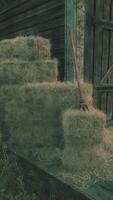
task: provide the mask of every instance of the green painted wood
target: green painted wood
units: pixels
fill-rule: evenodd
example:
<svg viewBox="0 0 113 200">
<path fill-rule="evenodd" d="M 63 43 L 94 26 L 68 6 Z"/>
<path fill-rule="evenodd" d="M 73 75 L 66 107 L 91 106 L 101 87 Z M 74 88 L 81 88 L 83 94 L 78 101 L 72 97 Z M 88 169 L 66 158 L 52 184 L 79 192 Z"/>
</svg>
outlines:
<svg viewBox="0 0 113 200">
<path fill-rule="evenodd" d="M 69 81 L 73 81 L 75 77 L 74 74 L 73 65 L 72 56 L 72 52 L 70 42 L 69 34 L 68 30 L 68 26 L 70 26 L 74 34 L 75 40 L 76 41 L 77 32 L 76 27 L 76 0 L 65 0 L 65 80 Z"/>
<path fill-rule="evenodd" d="M 110 34 L 109 30 L 103 30 L 103 45 L 102 43 L 103 49 L 102 58 L 101 75 L 101 79 L 102 79 L 104 75 L 105 75 L 109 68 L 109 55 L 110 51 L 109 53 L 110 43 L 110 36 L 111 32 Z M 110 21 L 109 22 L 110 17 L 110 0 L 107 1 L 107 2 L 104 0 L 103 1 L 103 14 L 102 12 L 103 16 L 102 14 L 103 19 L 108 21 L 109 23 Z M 101 98 L 101 109 L 106 113 L 107 113 L 109 108 L 108 107 L 107 105 L 109 100 L 107 99 L 109 98 L 108 95 L 109 97 L 108 93 L 102 93 Z M 106 79 L 106 82 L 104 84 L 108 82 Z"/>
<path fill-rule="evenodd" d="M 93 73 L 94 79 L 94 84 L 97 85 L 100 83 L 101 79 L 101 66 L 102 58 L 101 60 L 102 52 L 102 26 L 99 25 L 101 24 L 96 23 L 95 26 L 95 36 L 94 51 L 94 75 Z M 102 17 L 102 0 L 98 0 L 97 2 L 96 0 L 96 9 L 95 18 L 100 21 Z"/>
<path fill-rule="evenodd" d="M 108 48 L 105 47 L 108 46 L 108 31 L 105 30 L 103 33 L 103 37 L 102 35 L 103 39 L 103 47 L 102 62 L 102 66 L 101 66 L 102 68 L 101 71 L 102 69 L 101 74 L 101 80 L 107 71 L 108 61 Z M 106 97 L 106 93 L 102 93 L 101 98 L 101 108 L 106 114 L 106 105 L 105 107 L 107 99 Z"/>
<path fill-rule="evenodd" d="M 84 80 L 87 82 L 91 82 L 91 84 L 94 80 L 93 79 L 93 50 L 94 42 L 95 28 L 92 24 L 93 16 L 95 16 L 95 4 L 94 0 L 86 0 L 85 6 L 86 12 L 86 16 L 85 33 L 84 50 Z"/>
<path fill-rule="evenodd" d="M 110 53 L 111 35 L 111 30 L 106 30 L 103 24 L 101 24 L 100 28 L 102 28 L 102 37 L 101 36 L 100 38 L 100 42 L 98 42 L 99 46 L 102 46 L 102 51 L 99 56 L 98 51 L 97 53 L 101 61 L 100 61 L 101 63 L 99 64 L 98 60 L 98 68 L 96 77 L 99 76 L 101 80 L 105 74 L 108 70 L 110 66 Z M 106 113 L 107 113 L 107 119 L 110 119 L 111 112 L 112 102 L 111 94 L 108 92 L 104 93 L 101 94 L 99 92 L 98 95 L 97 102 L 98 102 L 97 106 Z M 111 8 L 110 3 L 111 5 L 111 0 L 106 1 L 104 0 L 103 0 L 101 5 L 102 11 L 101 20 L 102 18 L 109 22 L 112 20 L 110 20 L 111 16 Z M 100 69 L 102 71 L 99 71 L 99 66 L 101 64 L 101 68 Z M 100 83 L 100 79 L 99 82 L 95 79 L 98 85 Z M 109 83 L 108 81 L 105 83 Z M 101 39 L 101 37 L 102 38 L 102 42 Z"/>
<path fill-rule="evenodd" d="M 95 11 L 92 17 L 91 5 L 88 5 L 89 1 L 87 0 L 86 3 L 87 7 L 86 12 L 87 16 L 88 16 L 89 16 L 90 20 L 86 16 L 86 22 L 85 43 L 85 80 L 86 80 L 92 83 L 96 86 L 100 85 L 101 80 L 110 67 L 113 63 L 113 11 L 113 1 L 111 0 L 105 1 L 107 0 L 97 0 L 93 1 L 96 3 L 92 4 L 92 5 Z M 103 91 L 103 93 L 99 93 L 101 92 L 95 90 L 94 95 L 95 99 L 95 103 L 98 108 L 104 111 L 107 115 L 107 119 L 113 119 L 113 95 L 111 95 L 111 93 Z M 105 84 L 108 83 L 113 83 L 113 75 L 110 79 L 105 82 Z M 88 44 L 89 41 L 89 46 Z"/>
<path fill-rule="evenodd" d="M 111 94 L 112 93 L 108 93 L 108 97 L 107 108 L 107 119 L 110 120 L 112 119 L 113 121 L 113 93 Z M 110 67 L 113 63 L 113 31 L 109 31 L 109 56 L 108 61 L 109 59 L 108 66 L 108 70 Z M 113 1 L 110 1 L 109 7 L 110 11 L 109 14 L 109 18 L 110 22 L 113 22 Z M 108 81 L 109 84 L 113 84 L 113 73 L 112 73 Z"/>
</svg>

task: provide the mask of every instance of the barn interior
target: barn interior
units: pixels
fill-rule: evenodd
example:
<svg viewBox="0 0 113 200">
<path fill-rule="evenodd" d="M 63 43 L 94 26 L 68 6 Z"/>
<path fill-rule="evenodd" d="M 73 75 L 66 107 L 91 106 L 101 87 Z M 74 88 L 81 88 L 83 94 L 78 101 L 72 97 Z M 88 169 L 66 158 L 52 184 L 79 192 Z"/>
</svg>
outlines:
<svg viewBox="0 0 113 200">
<path fill-rule="evenodd" d="M 58 199 L 83 200 L 93 199 L 98 200 L 111 200 L 113 197 L 112 191 L 113 179 L 113 172 L 112 168 L 113 162 L 113 128 L 112 124 L 113 114 L 113 88 L 112 83 L 113 79 L 112 74 L 112 22 L 113 2 L 109 0 L 107 3 L 103 0 L 91 1 L 86 0 L 85 11 L 83 2 L 79 3 L 79 7 L 76 0 L 66 1 L 29 0 L 10 0 L 0 1 L 0 80 L 0 162 L 0 193 L 1 199 L 32 200 L 39 199 L 54 200 Z M 81 68 L 81 83 L 82 93 L 84 100 L 88 107 L 87 113 L 80 109 L 81 98 L 79 88 L 75 79 L 73 64 L 73 59 L 68 30 L 68 26 L 70 26 L 74 36 Z M 86 17 L 83 26 L 79 31 L 78 25 L 80 22 L 77 17 L 80 13 L 81 9 L 82 17 Z M 78 41 L 78 32 L 83 30 L 83 37 Z M 82 47 L 81 52 L 79 48 L 80 42 Z M 80 59 L 82 53 L 85 55 Z"/>
</svg>

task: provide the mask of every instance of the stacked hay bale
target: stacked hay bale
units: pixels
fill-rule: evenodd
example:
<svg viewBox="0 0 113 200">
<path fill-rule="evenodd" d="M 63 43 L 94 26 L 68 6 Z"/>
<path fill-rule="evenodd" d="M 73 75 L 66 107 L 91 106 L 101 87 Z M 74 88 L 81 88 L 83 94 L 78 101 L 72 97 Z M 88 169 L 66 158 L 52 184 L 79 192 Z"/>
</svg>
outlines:
<svg viewBox="0 0 113 200">
<path fill-rule="evenodd" d="M 34 36 L 25 37 L 21 36 L 23 37 L 17 37 L 14 39 L 0 41 L 0 59 L 12 59 L 17 58 L 17 59 L 33 61 L 34 60 L 44 60 L 51 59 L 51 45 L 49 41 L 49 40 L 46 39 L 41 37 L 32 37 Z"/>
<path fill-rule="evenodd" d="M 104 149 L 112 155 L 113 153 L 113 127 L 109 128 L 105 128 L 103 132 L 103 136 L 102 143 Z"/>
<path fill-rule="evenodd" d="M 50 42 L 46 39 L 39 37 L 17 37 L 17 38 L 9 40 L 4 40 L 0 42 L 0 85 L 7 84 L 21 84 L 33 82 L 43 82 L 45 81 L 50 82 L 57 81 L 58 72 L 57 70 L 57 66 L 58 64 L 56 59 L 51 60 L 51 46 Z"/>
<path fill-rule="evenodd" d="M 48 82 L 57 81 L 57 60 L 47 60 L 31 61 L 27 61 L 14 59 L 12 60 L 0 60 L 0 85 L 5 85 L 20 84 L 22 85 L 26 83 L 41 82 L 45 81 L 44 80 Z"/>
<path fill-rule="evenodd" d="M 20 141 L 21 145 L 28 144 L 42 146 L 51 146 L 62 147 L 63 143 L 62 124 L 62 119 L 61 114 L 65 109 L 72 108 L 79 108 L 79 92 L 77 88 L 75 88 L 73 84 L 53 83 L 52 84 L 48 83 L 36 83 L 34 84 L 28 84 L 21 87 L 16 86 L 15 89 L 13 86 L 13 98 L 11 99 L 9 93 L 8 94 L 4 87 L 2 95 L 7 93 L 6 101 L 6 119 L 7 123 L 10 128 L 11 135 L 13 140 L 16 144 Z M 83 90 L 85 93 L 89 93 L 87 83 Z M 12 92 L 12 88 L 8 87 L 7 86 L 8 92 Z M 7 103 L 8 98 L 10 99 Z"/>
<path fill-rule="evenodd" d="M 40 160 L 40 163 L 45 163 L 46 159 L 46 163 L 50 170 L 50 165 L 52 165 L 49 161 L 53 160 L 52 155 L 55 156 L 55 162 L 51 161 L 56 165 L 56 153 L 60 159 L 59 155 L 62 153 L 58 152 L 63 149 L 64 145 L 62 125 L 62 112 L 70 107 L 70 108 L 75 109 L 79 107 L 79 90 L 73 84 L 59 83 L 35 83 L 33 84 L 27 84 L 22 86 L 8 87 L 3 87 L 1 90 L 1 96 L 4 96 L 3 101 L 5 104 L 6 111 L 5 118 L 6 123 L 9 129 L 10 141 L 11 146 L 15 147 L 17 151 L 21 152 L 25 152 L 25 156 L 30 157 L 34 160 Z M 89 84 L 85 84 L 83 90 L 85 96 L 90 94 L 92 90 Z M 47 161 L 48 156 L 48 163 Z"/>
<path fill-rule="evenodd" d="M 63 125 L 64 129 L 65 147 L 63 158 L 63 162 L 65 166 L 66 166 L 72 170 L 82 170 L 85 168 L 89 168 L 94 165 L 94 166 L 99 163 L 98 162 L 96 163 L 96 157 L 97 155 L 95 153 L 97 146 L 98 148 L 102 140 L 103 134 L 102 136 L 104 126 L 105 124 L 105 115 L 102 113 L 96 111 L 85 113 L 85 112 L 69 110 L 70 111 L 65 112 L 64 116 Z M 101 160 L 101 156 L 100 154 L 100 158 Z M 70 158 L 71 155 L 71 160 Z"/>
<path fill-rule="evenodd" d="M 3 140 L 8 141 L 12 141 L 10 146 L 13 147 L 12 143 L 15 143 L 17 152 L 26 157 L 28 156 L 31 160 L 37 152 L 33 152 L 37 150 L 35 148 L 39 148 L 38 144 L 43 147 L 43 138 L 44 131 L 41 127 L 46 121 L 42 122 L 47 116 L 47 115 L 43 118 L 45 111 L 40 117 L 41 109 L 40 101 L 44 102 L 43 101 L 42 95 L 46 100 L 46 96 L 43 95 L 43 88 L 41 96 L 41 88 L 37 86 L 33 91 L 33 89 L 27 94 L 27 86 L 22 87 L 28 83 L 32 83 L 53 82 L 57 81 L 58 72 L 57 68 L 58 64 L 57 60 L 51 58 L 51 46 L 50 41 L 46 39 L 41 37 L 35 37 L 29 36 L 31 37 L 16 37 L 15 39 L 7 40 L 0 41 L 0 86 L 1 84 L 0 92 L 1 96 L 0 103 L 1 112 L 0 117 L 0 126 L 3 133 Z M 8 113 L 9 109 L 13 115 L 13 119 L 11 118 L 9 124 L 8 117 Z M 47 147 L 44 146 L 46 153 L 48 150 L 50 155 L 50 150 L 47 149 L 50 143 L 46 143 Z M 42 153 L 41 157 L 47 160 L 47 156 L 43 157 L 44 151 L 40 150 Z M 37 129 L 39 120 L 41 124 Z M 41 141 L 39 143 L 38 137 L 38 133 Z M 45 142 L 47 142 L 47 137 L 45 134 Z M 14 133 L 18 135 L 15 138 L 13 135 Z M 20 122 L 16 119 L 20 117 Z M 40 155 L 39 156 L 39 162 L 41 162 Z M 55 157 L 53 152 L 53 157 L 51 160 Z M 51 137 L 50 138 L 50 142 L 52 142 Z M 40 93 L 38 98 L 38 92 Z M 17 109 L 15 108 L 17 103 Z M 49 134 L 51 135 L 52 130 Z M 26 118 L 26 123 L 24 119 Z M 40 135 L 42 131 L 42 136 Z M 15 101 L 18 99 L 18 102 Z M 39 149 L 36 151 L 39 152 Z M 14 106 L 12 110 L 12 106 Z M 33 112 L 35 111 L 35 115 Z M 56 149 L 54 152 L 56 153 Z M 43 103 L 42 104 L 43 109 Z M 15 118 L 15 121 L 13 120 Z"/>
<path fill-rule="evenodd" d="M 69 182 L 81 187 L 82 185 L 92 181 L 100 180 L 113 179 L 112 167 L 113 161 L 111 157 L 113 153 L 113 142 L 112 129 L 111 132 L 104 128 L 106 118 L 104 114 L 96 110 L 92 109 L 92 89 L 91 85 L 83 83 L 82 88 L 84 97 L 87 102 L 89 107 L 93 111 L 89 112 L 84 112 L 78 111 L 80 99 L 77 85 L 69 83 L 60 83 L 56 82 L 58 73 L 57 69 L 58 61 L 51 59 L 51 46 L 49 40 L 39 37 L 17 37 L 16 39 L 6 40 L 0 42 L 0 103 L 0 127 L 3 135 L 1 139 L 7 141 L 9 147 L 16 151 L 16 152 L 34 162 L 35 164 L 44 168 L 51 172 L 56 172 L 60 166 L 61 173 L 57 172 L 57 176 L 61 177 Z M 62 113 L 64 113 L 63 118 L 63 127 L 62 124 Z"/>
<path fill-rule="evenodd" d="M 4 135 L 5 140 L 8 139 L 8 144 L 11 148 L 15 149 L 18 153 L 27 158 L 33 161 L 37 164 L 52 170 L 53 166 L 55 167 L 61 164 L 61 151 L 64 145 L 62 125 L 62 117 L 61 113 L 66 109 L 70 108 L 75 109 L 79 107 L 79 91 L 77 87 L 73 84 L 64 83 L 64 84 L 56 82 L 58 73 L 57 68 L 58 62 L 51 59 L 51 47 L 50 42 L 46 39 L 38 37 L 18 37 L 11 40 L 5 40 L 0 42 L 0 82 L 1 86 L 0 91 L 0 97 L 1 95 L 0 104 L 1 109 L 0 120 L 1 128 Z M 90 85 L 84 83 L 83 89 L 83 93 L 86 98 L 92 94 L 92 89 Z"/>
<path fill-rule="evenodd" d="M 111 150 L 113 146 L 113 134 L 112 136 L 113 131 L 113 129 L 111 134 L 106 128 L 105 130 L 106 116 L 101 112 L 93 109 L 91 112 L 86 112 L 74 110 L 69 110 L 65 112 L 64 111 L 63 120 L 64 136 L 65 142 L 65 146 L 62 158 L 64 170 L 62 174 L 63 178 L 69 180 L 78 187 L 85 186 L 88 184 L 92 184 L 96 181 L 103 180 L 103 181 L 108 180 L 113 180 L 113 174 L 111 166 L 111 162 L 113 162 L 113 158 L 112 157 L 113 153 L 113 149 L 111 155 Z"/>
</svg>

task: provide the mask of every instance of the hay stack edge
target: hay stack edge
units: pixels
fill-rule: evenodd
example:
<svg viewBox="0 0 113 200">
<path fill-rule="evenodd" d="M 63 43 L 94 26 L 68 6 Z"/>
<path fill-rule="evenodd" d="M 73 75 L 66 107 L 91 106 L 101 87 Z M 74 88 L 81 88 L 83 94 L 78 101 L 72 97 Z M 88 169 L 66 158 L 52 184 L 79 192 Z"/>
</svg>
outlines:
<svg viewBox="0 0 113 200">
<path fill-rule="evenodd" d="M 58 61 L 51 58 L 51 45 L 48 40 L 40 37 L 33 37 L 18 37 L 14 39 L 1 41 L 0 44 L 0 98 L 0 124 L 2 135 L 2 139 L 9 148 L 28 159 L 36 165 L 41 167 L 71 185 L 81 188 L 101 180 L 113 180 L 112 163 L 113 165 L 113 129 L 105 129 L 106 119 L 105 114 L 93 108 L 92 91 L 92 86 L 86 83 L 82 83 L 82 88 L 84 96 L 90 108 L 90 112 L 85 112 L 79 111 L 79 102 L 80 104 L 79 90 L 76 84 L 72 83 L 63 83 L 57 82 L 58 70 Z"/>
</svg>

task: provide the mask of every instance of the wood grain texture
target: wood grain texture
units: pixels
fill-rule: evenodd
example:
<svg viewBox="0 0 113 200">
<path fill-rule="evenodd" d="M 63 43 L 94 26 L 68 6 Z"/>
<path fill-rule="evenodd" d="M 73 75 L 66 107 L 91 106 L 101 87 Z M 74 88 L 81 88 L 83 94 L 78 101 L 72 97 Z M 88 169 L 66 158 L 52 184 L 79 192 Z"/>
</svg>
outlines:
<svg viewBox="0 0 113 200">
<path fill-rule="evenodd" d="M 95 0 L 95 4 L 94 5 L 92 4 L 95 11 L 93 14 L 92 18 L 89 24 L 89 18 L 91 18 L 91 7 L 88 3 L 90 1 L 87 1 L 87 12 L 88 17 L 86 19 L 86 25 L 85 46 L 85 80 L 86 80 L 93 83 L 94 85 L 98 87 L 99 86 L 102 79 L 109 69 L 113 63 L 113 11 L 113 1 L 111 0 L 105 1 L 107 0 Z M 95 90 L 95 94 L 94 95 L 95 99 L 95 103 L 97 107 L 107 113 L 107 119 L 110 120 L 113 118 L 113 112 L 112 114 L 113 108 L 113 94 L 111 94 L 111 90 L 110 87 L 107 91 L 103 90 L 104 91 L 100 93 L 100 91 Z M 113 82 L 113 75 L 111 74 L 109 78 L 103 83 L 105 84 L 112 84 Z M 89 41 L 89 46 L 88 44 Z"/>
<path fill-rule="evenodd" d="M 65 38 L 65 34 L 64 30 L 65 24 L 65 1 L 63 0 L 32 0 L 23 0 L 19 1 L 17 0 L 16 2 L 12 3 L 9 7 L 9 9 L 6 9 L 0 13 L 0 39 L 11 38 L 16 36 L 17 35 L 40 35 L 51 40 L 52 46 L 53 46 L 52 51 L 52 55 L 53 57 L 57 57 L 60 61 L 61 65 L 59 67 L 59 76 L 62 81 L 64 74 L 64 56 Z M 9 0 L 7 2 L 8 5 Z"/>
<path fill-rule="evenodd" d="M 94 0 L 88 1 L 90 0 L 86 0 L 86 19 L 85 30 L 85 34 L 84 51 L 84 77 L 85 81 L 91 82 L 92 84 L 93 80 L 93 50 L 95 35 L 95 27 L 93 27 L 92 23 L 92 19 L 95 14 L 95 4 Z"/>
</svg>

